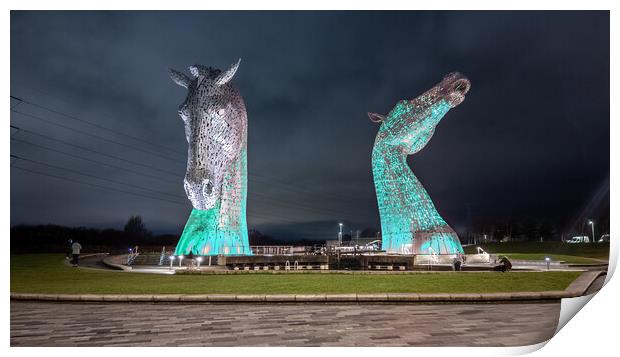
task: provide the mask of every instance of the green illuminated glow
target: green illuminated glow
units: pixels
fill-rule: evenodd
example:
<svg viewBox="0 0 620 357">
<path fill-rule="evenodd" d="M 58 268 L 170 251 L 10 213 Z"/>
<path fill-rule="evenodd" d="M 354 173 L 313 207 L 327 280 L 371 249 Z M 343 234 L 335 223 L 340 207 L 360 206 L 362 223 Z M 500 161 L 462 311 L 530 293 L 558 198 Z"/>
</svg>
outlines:
<svg viewBox="0 0 620 357">
<path fill-rule="evenodd" d="M 451 108 L 450 102 L 439 97 L 432 90 L 411 101 L 400 101 L 383 121 L 376 139 L 372 155 L 373 174 L 381 219 L 382 249 L 390 253 L 441 254 L 451 254 L 464 253 L 458 237 L 438 213 L 427 192 L 408 166 L 406 158 L 422 149 L 431 138 L 438 123 Z"/>
<path fill-rule="evenodd" d="M 213 208 L 205 210 L 192 209 L 189 217 L 175 251 L 175 255 L 185 255 L 191 252 L 195 255 L 251 255 L 252 253 L 249 245 L 246 215 L 247 181 L 247 150 L 244 146 L 238 159 L 234 164 L 232 172 L 226 174 L 223 181 L 222 195 Z M 241 194 L 232 194 L 240 189 Z M 241 187 L 237 187 L 240 181 Z"/>
</svg>

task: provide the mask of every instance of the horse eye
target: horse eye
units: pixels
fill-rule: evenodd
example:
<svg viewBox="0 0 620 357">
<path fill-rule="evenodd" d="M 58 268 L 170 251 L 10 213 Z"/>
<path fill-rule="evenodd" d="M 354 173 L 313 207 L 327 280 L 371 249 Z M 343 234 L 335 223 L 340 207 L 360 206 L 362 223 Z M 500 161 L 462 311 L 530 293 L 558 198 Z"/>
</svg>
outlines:
<svg viewBox="0 0 620 357">
<path fill-rule="evenodd" d="M 225 113 L 226 112 L 224 108 L 220 109 L 219 108 L 218 115 L 223 116 Z"/>
</svg>

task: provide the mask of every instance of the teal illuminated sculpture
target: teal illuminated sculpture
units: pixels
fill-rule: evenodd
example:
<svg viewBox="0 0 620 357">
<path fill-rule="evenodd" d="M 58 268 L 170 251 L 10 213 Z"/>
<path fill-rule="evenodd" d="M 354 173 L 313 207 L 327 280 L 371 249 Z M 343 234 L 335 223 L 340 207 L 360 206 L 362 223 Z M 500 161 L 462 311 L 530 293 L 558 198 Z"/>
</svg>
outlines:
<svg viewBox="0 0 620 357">
<path fill-rule="evenodd" d="M 193 206 L 192 210 L 176 248 L 175 255 L 182 255 L 192 253 L 196 255 L 250 255 L 246 217 L 247 185 L 247 113 L 241 95 L 231 82 L 239 66 L 239 61 L 225 71 L 200 65 L 189 66 L 192 77 L 171 69 L 170 76 L 175 83 L 188 89 L 187 97 L 179 108 L 179 114 L 184 124 L 186 137 L 188 144 L 188 159 L 184 185 L 187 196 Z"/>
<path fill-rule="evenodd" d="M 459 73 L 450 73 L 440 83 L 415 99 L 399 101 L 387 116 L 369 112 L 370 120 L 381 123 L 372 152 L 373 174 L 381 221 L 382 249 L 390 253 L 413 254 L 453 254 L 464 253 L 459 239 L 455 232 L 438 213 L 427 192 L 408 166 L 406 158 L 424 148 L 433 135 L 436 126 L 448 111 L 462 102 L 470 88 L 470 81 Z"/>
</svg>

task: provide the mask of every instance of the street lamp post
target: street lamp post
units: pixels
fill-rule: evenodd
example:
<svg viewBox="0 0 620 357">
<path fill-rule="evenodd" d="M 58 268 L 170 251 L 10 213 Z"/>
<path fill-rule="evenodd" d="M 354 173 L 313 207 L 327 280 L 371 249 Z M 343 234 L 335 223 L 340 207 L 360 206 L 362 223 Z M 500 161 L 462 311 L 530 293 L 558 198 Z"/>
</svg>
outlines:
<svg viewBox="0 0 620 357">
<path fill-rule="evenodd" d="M 343 245 L 342 244 L 343 227 L 343 223 L 339 223 L 339 232 L 338 236 L 339 246 Z"/>
<path fill-rule="evenodd" d="M 592 235 L 592 243 L 595 243 L 594 226 L 594 223 L 591 219 L 590 221 L 589 219 L 588 224 L 591 225 Z"/>
</svg>

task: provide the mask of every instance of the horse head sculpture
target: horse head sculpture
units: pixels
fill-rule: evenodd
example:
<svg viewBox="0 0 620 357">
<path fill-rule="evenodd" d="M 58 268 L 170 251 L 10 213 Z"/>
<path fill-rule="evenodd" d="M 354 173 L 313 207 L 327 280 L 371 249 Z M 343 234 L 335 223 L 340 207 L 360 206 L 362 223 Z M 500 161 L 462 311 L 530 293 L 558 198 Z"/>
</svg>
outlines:
<svg viewBox="0 0 620 357">
<path fill-rule="evenodd" d="M 201 65 L 189 66 L 191 76 L 175 70 L 170 69 L 170 76 L 175 83 L 187 89 L 187 95 L 178 112 L 184 124 L 185 134 L 188 144 L 188 157 L 184 185 L 185 191 L 194 208 L 177 247 L 177 254 L 222 254 L 247 253 L 247 226 L 245 213 L 247 194 L 247 115 L 244 102 L 239 92 L 232 84 L 232 80 L 239 66 L 240 60 L 225 71 Z"/>
<path fill-rule="evenodd" d="M 416 153 L 426 146 L 433 135 L 437 125 L 448 111 L 462 103 L 471 86 L 469 79 L 458 73 L 449 73 L 441 82 L 415 99 L 399 101 L 387 116 L 369 112 L 370 119 L 381 124 L 372 152 L 373 175 L 381 219 L 382 233 L 382 249 L 393 253 L 444 254 L 456 254 L 463 251 L 457 235 L 442 218 L 437 211 L 427 192 L 408 166 L 406 157 Z"/>
</svg>

